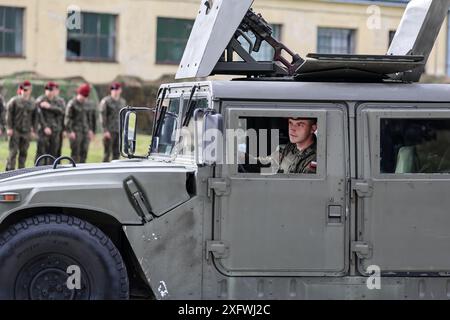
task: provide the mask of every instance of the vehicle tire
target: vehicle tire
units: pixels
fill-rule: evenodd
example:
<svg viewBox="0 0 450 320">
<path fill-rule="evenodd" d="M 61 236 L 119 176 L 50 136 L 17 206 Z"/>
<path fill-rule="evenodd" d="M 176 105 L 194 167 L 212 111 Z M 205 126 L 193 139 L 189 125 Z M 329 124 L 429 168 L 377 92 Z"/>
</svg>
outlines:
<svg viewBox="0 0 450 320">
<path fill-rule="evenodd" d="M 65 215 L 47 214 L 24 219 L 0 234 L 0 300 L 10 299 L 27 300 L 91 300 L 128 299 L 129 295 L 129 284 L 126 267 L 118 250 L 112 242 L 101 230 L 89 223 L 80 219 Z"/>
</svg>

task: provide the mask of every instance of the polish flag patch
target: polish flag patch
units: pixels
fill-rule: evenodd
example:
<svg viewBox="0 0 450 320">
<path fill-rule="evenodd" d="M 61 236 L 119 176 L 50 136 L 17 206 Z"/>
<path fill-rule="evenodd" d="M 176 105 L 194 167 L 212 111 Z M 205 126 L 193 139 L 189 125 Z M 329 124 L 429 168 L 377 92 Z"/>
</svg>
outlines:
<svg viewBox="0 0 450 320">
<path fill-rule="evenodd" d="M 317 167 L 317 162 L 315 161 L 311 161 L 309 165 L 310 168 L 312 169 L 316 169 Z"/>
</svg>

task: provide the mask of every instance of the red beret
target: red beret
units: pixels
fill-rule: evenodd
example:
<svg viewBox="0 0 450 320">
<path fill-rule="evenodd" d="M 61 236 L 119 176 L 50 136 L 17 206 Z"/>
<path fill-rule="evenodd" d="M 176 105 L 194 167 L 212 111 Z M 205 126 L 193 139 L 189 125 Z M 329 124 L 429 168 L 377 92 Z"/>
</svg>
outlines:
<svg viewBox="0 0 450 320">
<path fill-rule="evenodd" d="M 84 84 L 80 85 L 77 91 L 78 94 L 80 94 L 85 97 L 88 97 L 90 93 L 90 88 L 89 84 Z"/>
<path fill-rule="evenodd" d="M 110 87 L 111 90 L 117 90 L 121 88 L 123 86 L 118 82 L 113 82 Z"/>
<path fill-rule="evenodd" d="M 45 87 L 46 90 L 53 90 L 53 89 L 58 87 L 58 85 L 54 82 L 51 81 L 47 83 Z"/>
<path fill-rule="evenodd" d="M 31 85 L 30 81 L 27 80 L 23 81 L 20 85 L 19 83 L 19 88 L 20 90 L 24 88 L 25 87 L 30 87 Z"/>
</svg>

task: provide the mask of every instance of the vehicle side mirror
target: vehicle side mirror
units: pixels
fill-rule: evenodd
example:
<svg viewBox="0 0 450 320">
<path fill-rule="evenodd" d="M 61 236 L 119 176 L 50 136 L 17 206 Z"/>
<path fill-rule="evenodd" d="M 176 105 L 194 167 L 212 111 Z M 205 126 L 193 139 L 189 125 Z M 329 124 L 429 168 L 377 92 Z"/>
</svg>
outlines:
<svg viewBox="0 0 450 320">
<path fill-rule="evenodd" d="M 148 108 L 134 108 L 129 106 L 121 109 L 119 116 L 120 122 L 120 152 L 123 157 L 130 159 L 134 158 L 143 159 L 147 158 L 151 139 L 150 115 L 152 110 Z M 138 117 L 138 114 L 147 113 L 142 117 Z"/>
<path fill-rule="evenodd" d="M 136 151 L 136 136 L 137 120 L 137 116 L 135 112 L 133 111 L 128 111 L 125 116 L 125 120 L 124 122 L 125 126 L 123 134 L 124 134 L 123 143 L 123 151 L 126 155 L 130 156 L 134 156 Z"/>
<path fill-rule="evenodd" d="M 202 152 L 202 162 L 207 165 L 211 165 L 218 164 L 222 163 L 223 155 L 223 144 L 224 140 L 223 133 L 223 116 L 217 113 L 213 110 L 206 110 L 203 116 L 203 121 L 202 144 L 201 150 Z"/>
</svg>

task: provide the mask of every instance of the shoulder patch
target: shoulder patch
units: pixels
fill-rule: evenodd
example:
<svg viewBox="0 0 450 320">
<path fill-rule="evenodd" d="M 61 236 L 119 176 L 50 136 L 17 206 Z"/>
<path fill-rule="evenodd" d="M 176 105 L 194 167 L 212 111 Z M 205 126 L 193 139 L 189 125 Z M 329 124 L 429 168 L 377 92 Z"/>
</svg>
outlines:
<svg viewBox="0 0 450 320">
<path fill-rule="evenodd" d="M 310 169 L 316 169 L 317 167 L 317 162 L 315 161 L 311 161 L 308 166 L 309 166 Z"/>
</svg>

